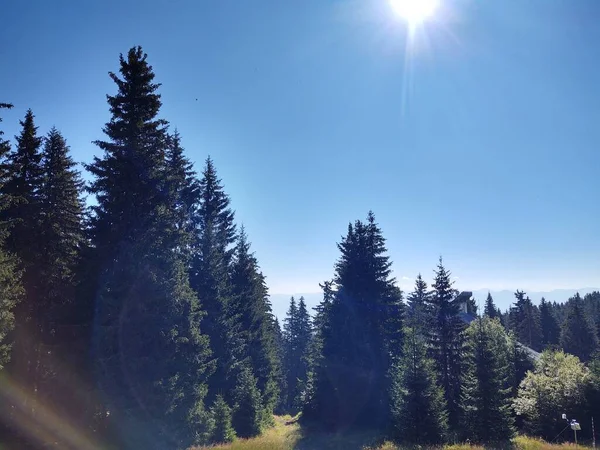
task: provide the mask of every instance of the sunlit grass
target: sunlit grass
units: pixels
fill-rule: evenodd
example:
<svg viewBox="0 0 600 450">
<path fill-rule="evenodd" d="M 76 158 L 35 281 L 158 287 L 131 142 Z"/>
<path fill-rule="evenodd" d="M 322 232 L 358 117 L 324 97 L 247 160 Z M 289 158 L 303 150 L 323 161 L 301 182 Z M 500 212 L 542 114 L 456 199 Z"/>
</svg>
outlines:
<svg viewBox="0 0 600 450">
<path fill-rule="evenodd" d="M 210 447 L 199 447 L 192 450 L 322 450 L 408 450 L 405 448 L 388 441 L 381 443 L 377 443 L 377 436 L 367 433 L 328 434 L 324 433 L 308 433 L 301 429 L 295 419 L 289 416 L 277 416 L 275 420 L 275 426 L 265 431 L 261 436 L 251 439 L 239 439 L 230 444 L 218 445 Z M 550 444 L 539 439 L 522 436 L 513 439 L 513 450 L 553 450 L 575 448 L 574 444 Z M 447 445 L 436 450 L 486 450 L 485 447 L 467 444 Z M 579 449 L 590 448 L 579 445 Z"/>
</svg>

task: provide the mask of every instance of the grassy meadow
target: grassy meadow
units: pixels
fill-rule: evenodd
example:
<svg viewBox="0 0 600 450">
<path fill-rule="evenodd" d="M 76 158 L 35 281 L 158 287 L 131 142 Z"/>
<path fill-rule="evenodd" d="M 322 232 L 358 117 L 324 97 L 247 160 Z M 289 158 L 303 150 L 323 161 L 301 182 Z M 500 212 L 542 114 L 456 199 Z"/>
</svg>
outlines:
<svg viewBox="0 0 600 450">
<path fill-rule="evenodd" d="M 191 450 L 320 450 L 402 450 L 404 449 L 391 442 L 383 441 L 380 437 L 363 432 L 336 434 L 315 432 L 301 428 L 295 419 L 290 416 L 275 416 L 275 426 L 267 430 L 260 437 L 249 439 L 238 439 L 232 443 L 205 447 L 197 447 Z M 523 436 L 519 436 L 513 440 L 513 450 L 554 450 L 570 448 L 574 450 L 575 444 L 550 444 L 538 439 Z M 466 444 L 445 446 L 443 450 L 484 450 L 484 447 Z M 581 445 L 577 447 L 583 449 L 588 448 Z"/>
</svg>

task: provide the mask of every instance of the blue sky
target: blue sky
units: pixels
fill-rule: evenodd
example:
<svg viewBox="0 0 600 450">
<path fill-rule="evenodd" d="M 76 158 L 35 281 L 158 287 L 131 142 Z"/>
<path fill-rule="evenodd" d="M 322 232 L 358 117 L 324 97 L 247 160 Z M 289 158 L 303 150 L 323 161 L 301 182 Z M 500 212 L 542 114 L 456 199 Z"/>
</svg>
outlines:
<svg viewBox="0 0 600 450">
<path fill-rule="evenodd" d="M 600 3 L 596 0 L 442 0 L 442 10 L 408 43 L 406 25 L 393 14 L 386 0 L 218 1 L 167 0 L 113 1 L 9 1 L 3 5 L 0 35 L 0 101 L 14 102 L 15 108 L 4 115 L 4 129 L 11 138 L 18 130 L 17 122 L 31 106 L 43 133 L 54 124 L 64 133 L 78 161 L 88 161 L 99 151 L 90 142 L 102 137 L 101 127 L 109 118 L 105 95 L 116 91 L 106 72 L 118 69 L 118 55 L 134 45 L 143 45 L 162 85 L 163 116 L 179 129 L 189 156 L 199 167 L 210 153 L 230 195 L 239 221 L 245 224 L 273 293 L 318 292 L 318 282 L 331 278 L 337 243 L 350 221 L 364 216 L 372 208 L 385 233 L 399 283 L 407 288 L 419 271 L 429 279 L 441 253 L 463 289 L 548 289 L 600 286 L 600 27 Z"/>
</svg>

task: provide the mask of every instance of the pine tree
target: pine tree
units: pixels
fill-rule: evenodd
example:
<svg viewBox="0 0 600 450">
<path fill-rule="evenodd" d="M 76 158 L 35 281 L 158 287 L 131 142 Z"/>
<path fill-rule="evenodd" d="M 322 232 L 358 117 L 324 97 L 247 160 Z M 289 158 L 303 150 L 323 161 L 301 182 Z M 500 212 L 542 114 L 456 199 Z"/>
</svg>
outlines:
<svg viewBox="0 0 600 450">
<path fill-rule="evenodd" d="M 42 138 L 38 136 L 32 111 L 28 110 L 23 121 L 20 121 L 21 133 L 15 137 L 17 144 L 16 149 L 9 153 L 4 164 L 6 177 L 3 184 L 1 194 L 6 200 L 6 206 L 0 213 L 0 219 L 10 224 L 10 233 L 6 241 L 7 250 L 17 255 L 21 261 L 21 265 L 26 271 L 24 278 L 25 287 L 29 293 L 33 294 L 36 277 L 34 271 L 37 252 L 37 242 L 31 237 L 36 235 L 39 223 L 39 192 L 42 180 L 41 155 Z M 28 300 L 20 306 L 26 308 L 32 302 Z"/>
<path fill-rule="evenodd" d="M 257 436 L 261 433 L 261 428 L 263 421 L 263 414 L 261 398 L 256 382 L 256 378 L 253 376 L 250 368 L 245 365 L 238 374 L 236 387 L 234 391 L 233 396 L 235 403 L 233 418 L 233 425 L 239 437 L 246 438 Z"/>
<path fill-rule="evenodd" d="M 275 323 L 270 303 L 268 299 L 268 291 L 264 277 L 260 271 L 257 259 L 251 251 L 244 228 L 242 227 L 239 234 L 234 253 L 231 272 L 233 312 L 240 324 L 240 332 L 245 344 L 245 351 L 243 358 L 248 358 L 253 372 L 257 379 L 257 384 L 263 400 L 265 420 L 266 424 L 272 420 L 272 415 L 279 399 L 279 381 L 281 369 L 281 363 L 276 334 L 280 332 L 279 325 Z"/>
<path fill-rule="evenodd" d="M 228 443 L 234 441 L 236 437 L 236 433 L 232 426 L 232 414 L 231 409 L 227 404 L 221 395 L 217 395 L 216 399 L 211 410 L 211 415 L 214 422 L 211 441 L 215 443 Z"/>
<path fill-rule="evenodd" d="M 551 305 L 543 297 L 539 306 L 540 316 L 540 320 L 542 335 L 542 346 L 544 349 L 554 347 L 559 344 L 560 332 L 560 328 L 556 319 L 551 309 Z"/>
<path fill-rule="evenodd" d="M 493 299 L 490 292 L 488 292 L 488 293 L 484 310 L 484 315 L 489 318 L 492 319 L 498 318 L 499 320 L 501 317 L 501 313 L 499 309 L 495 306 Z"/>
<path fill-rule="evenodd" d="M 23 296 L 23 292 L 21 284 L 20 273 L 17 268 L 15 258 L 8 255 L 3 251 L 0 251 L 0 374 L 10 360 L 11 354 L 12 342 L 10 335 L 14 328 L 15 317 L 14 316 L 14 309 Z"/>
<path fill-rule="evenodd" d="M 34 403 L 38 398 L 37 383 L 40 342 L 40 321 L 44 315 L 40 302 L 40 296 L 44 294 L 40 288 L 41 277 L 39 271 L 39 249 L 42 244 L 39 233 L 40 217 L 40 192 L 42 180 L 41 157 L 42 138 L 38 136 L 32 111 L 28 110 L 24 118 L 20 123 L 22 132 L 16 137 L 17 147 L 8 153 L 3 163 L 4 178 L 0 193 L 3 200 L 0 212 L 0 221 L 3 225 L 3 232 L 8 231 L 3 237 L 6 253 L 5 258 L 7 282 L 11 287 L 16 279 L 9 274 L 16 268 L 20 272 L 24 294 L 19 303 L 13 308 L 14 320 L 13 341 L 11 361 L 6 370 L 13 379 L 19 380 L 20 386 L 27 395 L 13 403 L 14 408 L 18 408 L 30 417 L 35 413 Z M 14 261 L 10 255 L 17 257 Z"/>
<path fill-rule="evenodd" d="M 277 404 L 274 412 L 279 415 L 287 413 L 287 387 L 285 373 L 285 345 L 282 330 L 278 318 L 275 316 L 274 329 L 274 337 L 278 360 L 280 363 L 280 367 L 278 372 L 276 381 L 277 381 L 279 395 Z"/>
<path fill-rule="evenodd" d="M 184 154 L 184 150 L 181 146 L 181 137 L 177 130 L 171 135 L 167 135 L 166 162 L 167 172 L 169 181 L 167 185 L 169 194 L 174 211 L 174 221 L 176 228 L 179 232 L 182 245 L 179 250 L 186 259 L 190 259 L 193 245 L 195 210 L 199 203 L 200 199 L 200 186 L 198 181 L 192 164 Z"/>
<path fill-rule="evenodd" d="M 205 381 L 210 369 L 208 339 L 199 331 L 202 312 L 197 298 L 189 286 L 186 263 L 178 250 L 183 244 L 180 233 L 175 228 L 177 207 L 170 194 L 170 180 L 167 169 L 167 146 L 166 121 L 158 118 L 161 102 L 153 72 L 141 47 L 136 47 L 120 58 L 120 76 L 109 73 L 118 88 L 117 94 L 107 96 L 112 117 L 103 130 L 110 140 L 95 142 L 105 153 L 86 168 L 95 176 L 89 190 L 97 199 L 91 223 L 95 275 L 90 284 L 96 292 L 95 337 L 96 373 L 110 419 L 109 438 L 120 448 L 187 448 L 205 432 L 207 417 L 203 401 L 207 390 Z"/>
<path fill-rule="evenodd" d="M 430 316 L 428 309 L 428 307 L 430 300 L 430 295 L 427 289 L 427 283 L 422 278 L 420 273 L 415 282 L 415 290 L 407 296 L 407 324 L 417 332 L 420 333 L 424 333 L 427 327 Z"/>
<path fill-rule="evenodd" d="M 359 221 L 349 225 L 347 235 L 338 246 L 341 256 L 336 264 L 336 293 L 327 315 L 327 323 L 323 331 L 323 353 L 316 375 L 315 393 L 310 405 L 305 408 L 305 420 L 315 420 L 329 428 L 389 426 L 390 417 L 391 369 L 398 360 L 402 350 L 402 294 L 390 276 L 391 266 L 381 231 L 375 222 L 373 214 L 369 213 L 366 223 Z"/>
<path fill-rule="evenodd" d="M 540 322 L 539 310 L 533 304 L 531 300 L 527 297 L 525 292 L 517 290 L 515 296 L 517 300 L 515 304 L 511 309 L 509 315 L 509 321 L 510 329 L 514 331 L 516 337 L 519 342 L 537 351 L 541 350 L 542 332 Z"/>
<path fill-rule="evenodd" d="M 304 402 L 305 387 L 307 382 L 310 368 L 310 348 L 312 328 L 309 314 L 303 296 L 299 300 L 297 305 L 293 296 L 290 302 L 290 307 L 284 323 L 284 327 L 285 357 L 284 355 L 287 392 L 287 408 L 293 415 L 300 410 Z"/>
<path fill-rule="evenodd" d="M 234 214 L 230 207 L 230 201 L 217 174 L 212 160 L 208 158 L 202 173 L 199 187 L 200 201 L 194 216 L 196 227 L 196 235 L 192 257 L 190 276 L 191 285 L 198 294 L 207 313 L 203 323 L 204 330 L 208 334 L 217 368 L 209 381 L 209 399 L 214 399 L 217 394 L 222 393 L 226 401 L 233 402 L 232 395 L 238 373 L 244 364 L 242 360 L 245 350 L 241 327 L 232 300 L 233 295 L 230 274 L 230 269 L 235 249 L 233 245 L 236 239 L 236 228 L 234 222 Z"/>
<path fill-rule="evenodd" d="M 283 322 L 282 340 L 283 344 L 283 372 L 285 388 L 282 394 L 282 403 L 285 413 L 292 412 L 292 407 L 297 385 L 297 379 L 296 374 L 299 361 L 295 347 L 296 343 L 297 321 L 298 310 L 295 298 L 291 296 L 289 307 Z"/>
<path fill-rule="evenodd" d="M 10 359 L 10 352 L 12 343 L 9 337 L 14 328 L 14 309 L 21 298 L 23 294 L 20 281 L 20 273 L 17 268 L 17 262 L 15 258 L 4 251 L 4 243 L 6 236 L 6 231 L 7 224 L 4 222 L 0 222 L 0 372 Z M 3 139 L 4 132 L 0 129 L 0 218 L 3 210 L 9 206 L 7 197 L 3 194 L 4 192 L 3 186 L 8 178 L 7 168 L 5 166 L 5 159 L 10 151 L 10 143 Z M 13 105 L 6 103 L 0 103 L 0 109 L 10 109 Z M 0 116 L 0 123 L 3 121 Z"/>
<path fill-rule="evenodd" d="M 567 304 L 567 314 L 560 333 L 560 342 L 561 346 L 565 352 L 576 356 L 583 362 L 589 361 L 593 355 L 598 349 L 598 339 L 595 328 L 588 317 L 585 313 L 584 308 L 583 301 L 578 292 L 574 297 L 570 298 Z"/>
<path fill-rule="evenodd" d="M 73 416 L 72 420 L 82 420 L 81 401 L 71 387 L 75 383 L 80 383 L 84 372 L 82 348 L 85 337 L 79 322 L 75 319 L 73 311 L 80 306 L 75 304 L 76 296 L 77 274 L 81 250 L 84 244 L 84 233 L 83 229 L 84 207 L 82 197 L 83 182 L 70 155 L 70 150 L 60 132 L 53 127 L 44 140 L 41 164 L 41 184 L 38 195 L 39 209 L 39 220 L 38 231 L 40 238 L 36 260 L 36 272 L 38 277 L 35 302 L 32 306 L 32 315 L 35 319 L 37 333 L 36 340 L 36 369 L 34 375 L 34 388 L 38 398 L 54 411 L 70 412 Z M 65 368 L 69 366 L 78 366 L 77 374 Z"/>
<path fill-rule="evenodd" d="M 444 442 L 447 432 L 447 414 L 443 390 L 437 383 L 433 361 L 426 356 L 426 347 L 421 334 L 409 327 L 405 332 L 404 355 L 402 361 L 395 370 L 392 392 L 392 419 L 396 436 L 401 442 L 416 446 L 431 445 L 438 445 Z"/>
<path fill-rule="evenodd" d="M 84 205 L 81 197 L 83 182 L 69 153 L 69 148 L 59 131 L 54 128 L 47 135 L 43 151 L 42 170 L 43 181 L 40 193 L 40 207 L 41 215 L 40 232 L 43 243 L 40 249 L 40 270 L 42 285 L 41 291 L 46 293 L 45 304 L 41 305 L 47 323 L 43 332 L 53 334 L 58 324 L 66 319 L 67 309 L 74 300 L 74 289 L 76 272 L 80 257 L 81 248 L 84 243 L 83 221 L 84 215 Z"/>
<path fill-rule="evenodd" d="M 432 323 L 429 335 L 429 348 L 435 363 L 440 383 L 443 389 L 447 405 L 451 430 L 458 428 L 460 409 L 461 383 L 461 370 L 463 343 L 462 332 L 465 326 L 459 317 L 459 305 L 455 300 L 457 292 L 452 286 L 451 274 L 443 265 L 441 257 L 435 275 L 435 280 L 432 286 L 433 290 L 430 300 L 430 308 L 432 316 Z"/>
<path fill-rule="evenodd" d="M 462 405 L 463 410 L 462 419 L 464 436 L 473 442 L 496 445 L 509 443 L 514 434 L 511 406 L 512 402 L 511 393 L 510 343 L 509 338 L 500 323 L 496 320 L 488 318 L 479 318 L 472 322 L 466 332 L 467 340 L 467 347 L 463 388 Z"/>
</svg>

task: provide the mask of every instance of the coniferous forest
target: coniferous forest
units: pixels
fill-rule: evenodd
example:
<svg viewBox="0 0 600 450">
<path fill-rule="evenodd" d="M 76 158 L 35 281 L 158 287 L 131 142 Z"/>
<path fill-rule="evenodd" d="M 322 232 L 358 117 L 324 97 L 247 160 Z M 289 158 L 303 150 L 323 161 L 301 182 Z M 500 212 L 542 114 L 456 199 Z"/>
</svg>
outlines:
<svg viewBox="0 0 600 450">
<path fill-rule="evenodd" d="M 337 246 L 339 253 L 330 278 L 322 283 L 323 301 L 311 311 L 303 298 L 291 298 L 286 318 L 280 324 L 272 312 L 266 280 L 249 237 L 231 207 L 229 197 L 210 156 L 196 167 L 186 155 L 178 130 L 161 115 L 160 84 L 144 51 L 136 46 L 120 57 L 118 72 L 109 74 L 115 87 L 107 96 L 110 121 L 99 125 L 105 138 L 95 141 L 98 156 L 84 167 L 91 181 L 85 183 L 61 129 L 38 130 L 34 111 L 25 110 L 15 141 L 0 133 L 0 448 L 123 449 L 181 449 L 257 436 L 274 424 L 274 415 L 295 415 L 303 426 L 341 433 L 358 429 L 373 430 L 405 446 L 426 446 L 465 441 L 503 449 L 518 433 L 563 441 L 564 413 L 580 422 L 582 441 L 592 441 L 591 418 L 600 426 L 600 292 L 570 298 L 565 304 L 529 298 L 526 292 L 516 291 L 513 307 L 501 312 L 490 294 L 481 306 L 457 291 L 442 258 L 417 277 L 413 292 L 402 292 L 392 276 L 393 262 L 388 254 L 384 234 L 372 212 L 350 223 Z M 1 102 L 0 111 L 14 106 Z"/>
</svg>

